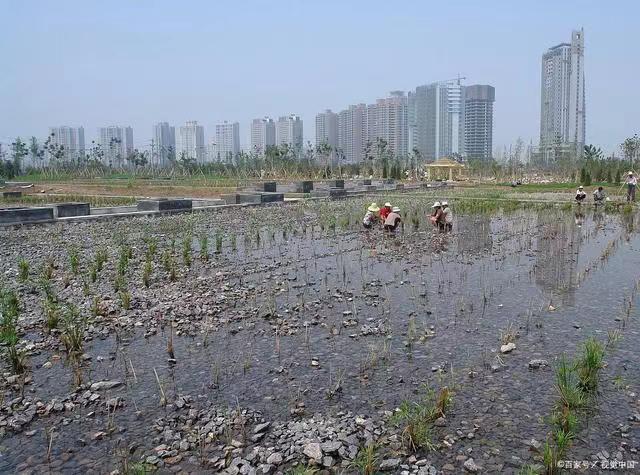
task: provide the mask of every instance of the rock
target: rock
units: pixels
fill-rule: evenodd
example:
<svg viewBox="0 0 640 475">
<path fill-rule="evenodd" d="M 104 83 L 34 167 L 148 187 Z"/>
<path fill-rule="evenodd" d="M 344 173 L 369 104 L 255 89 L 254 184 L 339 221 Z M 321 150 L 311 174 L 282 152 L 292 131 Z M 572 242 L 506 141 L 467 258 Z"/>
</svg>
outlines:
<svg viewBox="0 0 640 475">
<path fill-rule="evenodd" d="M 253 432 L 255 433 L 253 434 L 258 434 L 263 432 L 269 427 L 271 423 L 270 422 L 266 422 L 264 423 L 263 423 L 256 425 Z"/>
<path fill-rule="evenodd" d="M 511 342 L 509 342 L 509 343 L 500 347 L 500 351 L 504 354 L 509 353 L 515 349 L 516 349 L 516 347 L 515 343 Z"/>
<path fill-rule="evenodd" d="M 478 472 L 481 468 L 474 462 L 473 458 L 470 458 L 465 461 L 463 465 L 465 469 L 469 472 L 474 473 Z"/>
<path fill-rule="evenodd" d="M 113 380 L 114 381 L 103 381 L 97 382 L 92 384 L 90 388 L 93 391 L 103 390 L 106 389 L 110 389 L 121 386 L 123 384 L 122 382 Z"/>
<path fill-rule="evenodd" d="M 91 436 L 92 440 L 98 440 L 103 438 L 106 434 L 106 432 L 105 432 L 100 431 L 95 433 Z"/>
<path fill-rule="evenodd" d="M 323 454 L 321 447 L 319 443 L 309 443 L 304 446 L 303 450 L 303 454 L 312 459 L 317 461 L 321 461 Z"/>
<path fill-rule="evenodd" d="M 452 472 L 455 471 L 455 467 L 452 464 L 448 463 L 446 464 L 444 464 L 442 468 L 443 471 L 448 471 Z"/>
<path fill-rule="evenodd" d="M 283 459 L 282 455 L 278 452 L 275 452 L 270 455 L 266 460 L 267 464 L 274 465 L 279 465 L 282 463 Z"/>
<path fill-rule="evenodd" d="M 548 364 L 547 360 L 543 359 L 533 359 L 529 361 L 528 365 L 529 369 L 537 369 L 544 366 L 548 366 Z"/>
<path fill-rule="evenodd" d="M 328 468 L 332 467 L 335 463 L 333 457 L 329 456 L 324 456 L 322 460 L 322 465 L 327 468 Z"/>
<path fill-rule="evenodd" d="M 334 454 L 338 452 L 342 445 L 342 443 L 338 441 L 329 441 L 321 444 L 321 448 L 324 454 Z"/>
<path fill-rule="evenodd" d="M 53 365 L 52 362 L 48 361 L 46 362 L 42 365 L 42 368 L 46 369 L 50 369 Z"/>
<path fill-rule="evenodd" d="M 390 471 L 395 469 L 399 466 L 400 462 L 400 459 L 385 459 L 380 465 L 380 470 L 385 471 Z"/>
<path fill-rule="evenodd" d="M 444 417 L 439 417 L 434 421 L 434 425 L 438 427 L 445 427 L 446 425 L 446 421 Z"/>
</svg>

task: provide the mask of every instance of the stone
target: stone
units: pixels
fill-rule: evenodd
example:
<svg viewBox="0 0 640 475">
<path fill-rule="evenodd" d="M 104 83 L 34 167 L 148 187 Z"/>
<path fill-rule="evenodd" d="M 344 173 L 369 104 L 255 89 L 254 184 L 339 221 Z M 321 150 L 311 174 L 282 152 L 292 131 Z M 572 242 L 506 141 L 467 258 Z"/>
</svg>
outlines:
<svg viewBox="0 0 640 475">
<path fill-rule="evenodd" d="M 277 182 L 271 181 L 267 181 L 269 182 L 264 182 L 259 185 L 257 189 L 262 192 L 268 192 L 275 193 L 277 190 Z"/>
<path fill-rule="evenodd" d="M 329 441 L 321 444 L 321 448 L 323 452 L 324 453 L 329 454 L 333 454 L 337 453 L 340 448 L 342 447 L 342 443 L 338 441 Z"/>
<path fill-rule="evenodd" d="M 393 459 L 385 459 L 380 465 L 380 470 L 385 471 L 390 471 L 395 469 L 399 466 L 400 462 L 400 459 L 395 459 L 391 458 Z"/>
<path fill-rule="evenodd" d="M 544 366 L 548 366 L 548 364 L 547 360 L 543 359 L 533 359 L 529 361 L 528 366 L 531 369 L 537 369 Z"/>
<path fill-rule="evenodd" d="M 253 432 L 255 433 L 253 434 L 258 434 L 263 432 L 269 427 L 271 423 L 270 422 L 266 422 L 264 423 L 263 423 L 256 425 Z"/>
<path fill-rule="evenodd" d="M 328 468 L 332 467 L 335 463 L 333 457 L 329 456 L 324 456 L 322 459 L 322 465 L 327 468 Z"/>
<path fill-rule="evenodd" d="M 313 191 L 314 187 L 314 182 L 312 181 L 300 181 L 295 184 L 295 192 L 300 193 L 310 193 Z"/>
<path fill-rule="evenodd" d="M 434 425 L 438 427 L 445 427 L 446 425 L 446 421 L 444 417 L 439 417 L 434 421 Z"/>
<path fill-rule="evenodd" d="M 53 365 L 52 362 L 48 361 L 46 362 L 42 365 L 42 368 L 46 369 L 50 369 Z"/>
<path fill-rule="evenodd" d="M 448 471 L 452 472 L 455 471 L 455 467 L 451 464 L 449 463 L 442 465 L 442 470 L 444 471 Z"/>
<path fill-rule="evenodd" d="M 97 382 L 92 384 L 90 388 L 92 391 L 96 391 L 108 389 L 113 389 L 113 388 L 121 386 L 123 383 L 119 381 L 113 380 L 111 381 L 103 381 Z"/>
<path fill-rule="evenodd" d="M 516 347 L 515 343 L 511 342 L 509 342 L 509 343 L 500 347 L 500 351 L 504 354 L 509 353 L 515 349 L 516 349 Z"/>
<path fill-rule="evenodd" d="M 281 464 L 283 460 L 283 456 L 278 452 L 274 452 L 267 458 L 266 463 L 272 465 L 276 465 L 276 466 Z"/>
<path fill-rule="evenodd" d="M 479 471 L 480 467 L 475 463 L 473 458 L 469 458 L 464 462 L 463 466 L 468 472 L 475 473 Z"/>
<path fill-rule="evenodd" d="M 322 459 L 323 453 L 321 447 L 319 443 L 309 443 L 304 446 L 303 450 L 303 454 L 312 459 L 319 461 Z"/>
</svg>

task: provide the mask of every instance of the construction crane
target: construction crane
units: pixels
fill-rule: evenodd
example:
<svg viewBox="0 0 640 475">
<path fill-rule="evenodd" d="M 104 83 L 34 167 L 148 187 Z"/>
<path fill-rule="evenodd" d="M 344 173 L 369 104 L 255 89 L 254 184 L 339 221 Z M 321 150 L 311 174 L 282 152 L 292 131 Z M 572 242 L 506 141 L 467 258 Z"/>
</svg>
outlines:
<svg viewBox="0 0 640 475">
<path fill-rule="evenodd" d="M 462 77 L 458 74 L 456 78 L 449 79 L 445 80 L 437 81 L 440 83 L 448 83 L 453 81 L 457 81 L 457 84 L 460 85 L 460 81 L 462 80 L 466 80 L 467 79 L 466 77 Z"/>
</svg>

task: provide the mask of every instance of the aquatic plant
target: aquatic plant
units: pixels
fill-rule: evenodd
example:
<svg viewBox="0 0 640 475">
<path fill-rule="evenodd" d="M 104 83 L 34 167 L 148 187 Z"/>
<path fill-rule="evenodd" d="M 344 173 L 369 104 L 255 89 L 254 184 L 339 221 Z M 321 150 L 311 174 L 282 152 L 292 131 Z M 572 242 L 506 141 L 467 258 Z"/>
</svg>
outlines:
<svg viewBox="0 0 640 475">
<path fill-rule="evenodd" d="M 380 459 L 379 446 L 372 442 L 371 444 L 361 447 L 353 461 L 349 464 L 349 468 L 356 470 L 363 475 L 374 475 L 378 468 Z"/>
<path fill-rule="evenodd" d="M 144 264 L 142 277 L 143 285 L 148 288 L 150 285 L 151 277 L 153 269 L 153 265 L 151 261 L 152 260 L 147 259 Z"/>
<path fill-rule="evenodd" d="M 43 262 L 43 267 L 41 272 L 41 276 L 43 280 L 49 281 L 52 279 L 54 271 L 55 263 L 52 257 L 46 257 L 44 264 Z"/>
<path fill-rule="evenodd" d="M 121 307 L 125 310 L 129 310 L 131 306 L 131 293 L 127 290 L 122 290 L 121 292 L 120 290 L 120 295 Z"/>
<path fill-rule="evenodd" d="M 190 267 L 192 259 L 191 257 L 192 249 L 192 238 L 190 233 L 186 233 L 183 239 L 182 254 L 183 262 L 186 267 Z"/>
<path fill-rule="evenodd" d="M 29 278 L 29 264 L 27 260 L 23 258 L 18 262 L 19 273 L 18 274 L 19 281 L 24 282 L 26 282 Z"/>
<path fill-rule="evenodd" d="M 46 327 L 49 332 L 52 330 L 57 328 L 60 320 L 60 312 L 59 307 L 54 300 L 47 296 L 44 300 L 43 305 L 43 312 L 45 317 L 45 321 Z"/>
<path fill-rule="evenodd" d="M 209 259 L 208 242 L 208 235 L 204 234 L 200 236 L 200 258 L 204 261 L 208 261 Z"/>
<path fill-rule="evenodd" d="M 287 470 L 286 475 L 315 475 L 318 473 L 318 469 L 306 465 L 300 464 L 299 464 L 294 467 L 288 471 Z"/>
<path fill-rule="evenodd" d="M 16 343 L 13 343 L 8 346 L 6 350 L 7 359 L 14 374 L 21 374 L 25 372 L 27 368 L 26 357 L 25 352 L 17 348 Z"/>
<path fill-rule="evenodd" d="M 579 384 L 581 389 L 586 392 L 593 391 L 598 386 L 598 373 L 603 366 L 604 354 L 604 349 L 601 343 L 594 338 L 589 338 L 583 345 L 583 353 L 576 363 L 576 368 L 579 379 Z"/>
<path fill-rule="evenodd" d="M 69 258 L 71 270 L 74 275 L 77 275 L 79 268 L 79 262 L 80 260 L 78 250 L 74 247 L 72 247 L 69 251 Z"/>
<path fill-rule="evenodd" d="M 436 397 L 433 390 L 427 390 L 426 395 L 416 402 L 407 401 L 403 401 L 393 415 L 391 419 L 392 424 L 402 428 L 402 435 L 403 441 L 406 447 L 413 451 L 421 449 L 433 449 L 433 445 L 431 442 L 431 425 L 437 419 L 444 416 L 447 409 L 452 402 L 452 394 L 449 388 L 443 387 Z"/>
<path fill-rule="evenodd" d="M 223 234 L 221 232 L 217 232 L 215 237 L 216 239 L 216 253 L 218 254 L 222 253 L 223 238 Z"/>
<path fill-rule="evenodd" d="M 61 337 L 61 340 L 66 349 L 67 353 L 72 356 L 82 353 L 86 323 L 86 320 L 75 306 L 67 303 L 63 316 L 63 325 Z"/>
<path fill-rule="evenodd" d="M 97 273 L 101 272 L 102 269 L 105 263 L 107 262 L 108 258 L 108 253 L 106 249 L 102 248 L 101 248 L 96 251 L 95 260 L 95 272 Z"/>
</svg>

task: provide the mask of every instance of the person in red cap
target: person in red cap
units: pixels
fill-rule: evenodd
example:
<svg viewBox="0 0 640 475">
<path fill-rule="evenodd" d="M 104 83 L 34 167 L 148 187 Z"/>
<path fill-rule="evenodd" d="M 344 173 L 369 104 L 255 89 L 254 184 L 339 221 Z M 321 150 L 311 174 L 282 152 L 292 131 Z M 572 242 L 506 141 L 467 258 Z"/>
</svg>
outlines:
<svg viewBox="0 0 640 475">
<path fill-rule="evenodd" d="M 382 208 L 380 210 L 380 217 L 382 222 L 384 223 L 389 214 L 392 212 L 392 207 L 390 203 L 386 202 Z"/>
</svg>

